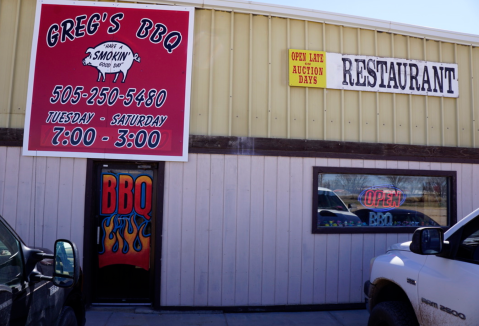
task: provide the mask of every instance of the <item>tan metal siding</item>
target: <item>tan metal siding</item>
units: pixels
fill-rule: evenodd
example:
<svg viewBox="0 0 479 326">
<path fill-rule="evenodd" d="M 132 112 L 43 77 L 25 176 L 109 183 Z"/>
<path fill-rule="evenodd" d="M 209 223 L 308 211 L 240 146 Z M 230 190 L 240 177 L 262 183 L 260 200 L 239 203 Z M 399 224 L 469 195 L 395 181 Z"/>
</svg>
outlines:
<svg viewBox="0 0 479 326">
<path fill-rule="evenodd" d="M 230 61 L 231 51 L 229 50 L 231 41 L 230 42 L 231 16 L 229 13 L 216 11 L 212 19 L 212 30 L 214 31 L 211 43 L 212 55 L 214 52 L 213 70 L 210 70 L 212 78 L 209 85 L 209 96 L 210 106 L 209 113 L 208 134 L 221 135 L 229 135 L 229 97 L 230 71 L 231 62 Z"/>
<path fill-rule="evenodd" d="M 342 98 L 342 110 L 344 117 L 342 120 L 343 129 L 342 140 L 349 141 L 358 141 L 360 134 L 361 94 L 363 92 L 343 91 L 341 94 Z M 353 28 L 343 28 L 343 51 L 353 54 L 361 54 L 360 43 L 360 30 Z"/>
<path fill-rule="evenodd" d="M 479 51 L 476 47 L 380 31 L 295 19 L 263 15 L 197 8 L 195 20 L 190 134 L 336 140 L 446 146 L 479 147 L 478 109 L 479 87 L 472 79 L 478 75 Z M 392 94 L 288 87 L 288 48 L 294 48 L 353 54 L 372 55 L 453 63 L 459 64 L 459 99 Z M 29 62 L 35 3 L 23 0 L 5 0 L 0 3 L 0 95 L 0 127 L 22 128 L 24 123 Z"/>
<path fill-rule="evenodd" d="M 307 131 L 307 114 L 306 97 L 307 93 L 306 88 L 294 87 L 289 88 L 290 97 L 289 110 L 291 112 L 289 120 L 291 130 L 287 138 L 306 139 Z M 305 49 L 306 48 L 308 33 L 307 25 L 305 21 L 295 20 L 289 20 L 290 30 L 288 38 L 290 39 L 289 48 Z"/>
<path fill-rule="evenodd" d="M 479 144 L 479 121 L 477 121 L 479 118 L 479 48 L 475 47 L 472 47 L 472 63 L 473 69 L 472 84 L 471 86 L 473 90 L 472 93 L 472 99 L 471 99 L 474 110 L 474 124 L 475 140 L 475 144 Z"/>
<path fill-rule="evenodd" d="M 471 110 L 471 80 L 470 57 L 470 50 L 468 46 L 458 45 L 457 48 L 457 62 L 459 65 L 458 71 L 459 75 L 459 84 L 460 96 L 457 100 L 459 119 L 459 141 L 462 147 L 472 147 L 472 132 L 473 110 Z"/>
<path fill-rule="evenodd" d="M 287 52 L 278 50 L 288 48 L 287 39 L 283 37 L 286 33 L 289 20 L 281 18 L 272 18 L 269 28 L 271 28 L 269 40 L 268 41 L 270 45 L 268 56 L 270 59 L 270 68 L 271 78 L 268 73 L 268 79 L 264 79 L 265 84 L 269 83 L 270 87 L 264 88 L 271 93 L 267 98 L 269 102 L 268 107 L 269 113 L 268 136 L 273 137 L 281 137 L 288 134 L 288 122 L 289 95 L 285 83 L 288 79 L 287 71 L 280 68 L 288 57 Z"/>
<path fill-rule="evenodd" d="M 231 15 L 234 25 L 232 32 L 233 38 L 233 65 L 232 69 L 233 73 L 230 89 L 232 110 L 232 114 L 229 120 L 231 124 L 230 135 L 245 136 L 249 136 L 248 123 L 248 116 L 250 100 L 249 99 L 250 92 L 249 85 L 249 76 L 250 72 L 249 68 L 250 54 L 250 15 Z M 248 32 L 240 33 L 233 33 L 239 30 L 243 30 Z"/>
<path fill-rule="evenodd" d="M 268 95 L 269 91 L 268 86 L 268 69 L 269 39 L 269 17 L 260 15 L 251 15 L 252 20 L 251 25 L 250 35 L 252 39 L 250 51 L 250 69 L 251 73 L 250 86 L 251 95 L 250 102 L 250 108 L 248 120 L 250 128 L 249 131 L 249 136 L 258 137 L 268 137 Z M 279 80 L 275 81 L 279 84 Z"/>
<path fill-rule="evenodd" d="M 190 130 L 194 130 L 198 134 L 208 135 L 209 107 L 210 70 L 214 62 L 216 54 L 212 45 L 212 11 L 199 10 L 195 12 L 194 47 L 193 56 L 191 106 L 190 121 Z"/>
</svg>

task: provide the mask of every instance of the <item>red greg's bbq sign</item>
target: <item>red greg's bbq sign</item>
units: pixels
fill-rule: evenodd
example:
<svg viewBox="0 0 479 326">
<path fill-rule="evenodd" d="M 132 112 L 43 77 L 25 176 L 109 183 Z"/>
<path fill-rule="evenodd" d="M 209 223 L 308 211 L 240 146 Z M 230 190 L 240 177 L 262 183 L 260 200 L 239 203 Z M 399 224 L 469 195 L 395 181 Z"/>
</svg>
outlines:
<svg viewBox="0 0 479 326">
<path fill-rule="evenodd" d="M 114 3 L 39 1 L 37 7 L 31 59 L 24 141 L 24 155 L 187 161 L 191 68 L 192 39 L 194 8 L 151 5 L 135 5 Z"/>
</svg>

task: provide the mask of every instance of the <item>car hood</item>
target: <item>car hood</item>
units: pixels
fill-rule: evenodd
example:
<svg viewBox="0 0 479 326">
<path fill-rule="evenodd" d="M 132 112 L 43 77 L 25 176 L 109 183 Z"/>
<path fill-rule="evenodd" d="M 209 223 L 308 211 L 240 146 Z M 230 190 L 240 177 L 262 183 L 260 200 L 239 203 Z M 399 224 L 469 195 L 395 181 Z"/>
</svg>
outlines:
<svg viewBox="0 0 479 326">
<path fill-rule="evenodd" d="M 343 211 L 332 209 L 318 209 L 318 214 L 325 217 L 329 215 L 327 215 L 323 213 L 322 215 L 321 212 L 330 212 L 340 216 L 349 216 L 356 217 L 357 219 L 357 215 L 348 211 Z"/>
<path fill-rule="evenodd" d="M 400 251 L 410 251 L 410 247 L 411 241 L 406 241 L 408 242 L 398 243 L 394 244 L 389 247 L 387 251 L 399 250 Z"/>
</svg>

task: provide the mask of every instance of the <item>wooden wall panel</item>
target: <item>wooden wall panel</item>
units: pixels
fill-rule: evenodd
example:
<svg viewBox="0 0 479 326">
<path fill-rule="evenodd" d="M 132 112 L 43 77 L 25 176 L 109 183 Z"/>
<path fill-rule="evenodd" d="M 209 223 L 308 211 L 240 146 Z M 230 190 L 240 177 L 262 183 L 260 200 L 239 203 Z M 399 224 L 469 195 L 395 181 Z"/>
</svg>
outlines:
<svg viewBox="0 0 479 326">
<path fill-rule="evenodd" d="M 311 234 L 311 191 L 314 166 L 391 169 L 438 170 L 457 171 L 458 188 L 458 219 L 474 209 L 474 199 L 479 191 L 476 181 L 479 177 L 479 168 L 471 164 L 460 164 L 405 161 L 380 161 L 353 159 L 283 157 L 263 156 L 190 154 L 188 163 L 166 163 L 165 204 L 162 271 L 162 306 L 241 306 L 358 303 L 363 301 L 363 284 L 368 279 L 370 261 L 374 256 L 384 253 L 389 245 L 410 240 L 412 234 Z"/>
<path fill-rule="evenodd" d="M 199 155 L 197 162 L 197 169 L 203 173 L 197 173 L 196 188 L 196 209 L 195 250 L 194 261 L 195 279 L 193 297 L 194 295 L 194 304 L 200 306 L 206 306 L 208 302 L 208 260 L 203 257 L 208 254 L 209 238 L 209 229 L 210 197 L 209 193 L 210 191 L 211 177 L 210 173 L 211 169 L 211 156 L 207 155 Z M 182 229 L 178 229 L 179 234 Z M 177 255 L 179 260 L 180 253 Z"/>
<path fill-rule="evenodd" d="M 211 180 L 210 205 L 216 209 L 210 209 L 209 218 L 209 241 L 208 278 L 208 305 L 217 306 L 221 305 L 222 279 L 223 242 L 223 228 L 224 198 L 223 193 L 224 181 L 225 159 L 224 155 L 211 155 L 211 170 L 210 174 Z M 184 183 L 190 182 L 190 180 L 185 179 Z"/>
<path fill-rule="evenodd" d="M 18 185 L 20 170 L 19 171 L 20 164 L 21 152 L 21 148 L 12 147 L 8 147 L 6 157 L 6 169 L 4 189 L 4 197 L 3 201 L 4 205 L 3 211 L 4 217 L 11 226 L 15 227 L 16 223 L 18 198 Z M 25 233 L 25 236 L 28 236 L 28 233 Z M 23 236 L 23 233 L 20 235 Z"/>
<path fill-rule="evenodd" d="M 337 283 L 338 300 L 337 298 L 338 303 L 350 303 L 351 278 L 351 274 L 358 272 L 356 268 L 352 269 L 351 261 L 352 257 L 352 234 L 340 234 L 339 237 L 339 251 L 338 256 L 339 260 L 338 285 Z"/>
<path fill-rule="evenodd" d="M 195 243 L 196 203 L 197 163 L 197 155 L 191 155 L 187 163 L 183 164 L 182 187 L 182 198 L 183 202 L 181 214 L 181 246 L 182 250 L 180 254 L 180 273 L 181 277 L 180 288 L 180 305 L 194 305 L 194 298 L 191 294 L 194 290 L 195 255 L 194 254 Z M 165 199 L 164 203 L 165 207 L 169 204 L 170 188 L 165 183 Z M 222 174 L 222 170 L 218 170 L 217 178 Z M 174 179 L 173 182 L 178 182 L 179 179 Z M 164 227 L 167 222 L 168 221 L 164 221 Z M 212 157 L 213 162 L 217 161 Z M 167 177 L 169 173 L 165 172 Z M 160 299 L 164 302 L 164 298 Z"/>
<path fill-rule="evenodd" d="M 275 284 L 276 244 L 277 246 L 276 231 L 277 223 L 276 219 L 277 211 L 277 197 L 278 161 L 278 157 L 265 157 L 264 166 L 264 212 L 263 218 L 264 222 L 263 237 L 263 252 L 262 281 L 262 305 L 273 305 L 275 302 Z"/>
<path fill-rule="evenodd" d="M 224 179 L 224 194 L 223 229 L 223 246 L 222 269 L 222 305 L 231 306 L 235 304 L 236 257 L 236 244 L 237 234 L 236 230 L 238 178 L 238 157 L 234 155 L 230 156 L 225 156 Z M 198 171 L 199 175 L 203 171 Z"/>
<path fill-rule="evenodd" d="M 18 190 L 17 194 L 18 200 L 16 213 L 17 217 L 14 225 L 12 225 L 15 229 L 22 230 L 23 234 L 22 238 L 25 243 L 34 244 L 34 237 L 33 233 L 34 229 L 30 222 L 33 218 L 32 213 L 32 204 L 35 202 L 31 199 L 34 194 L 33 181 L 33 169 L 34 157 L 19 157 Z M 70 221 L 70 215 L 71 205 L 65 209 L 65 213 L 63 216 L 63 221 L 68 224 Z M 68 235 L 61 234 L 60 237 L 70 239 L 70 234 L 68 231 Z M 71 199 L 66 201 L 67 206 L 71 200 Z M 71 188 L 71 181 L 70 186 Z"/>
<path fill-rule="evenodd" d="M 252 305 L 262 305 L 262 284 L 263 248 L 264 212 L 264 190 L 265 186 L 264 181 L 265 170 L 264 172 L 265 157 L 261 156 L 253 156 L 251 160 L 251 199 L 249 247 L 250 251 L 249 258 L 248 293 L 248 302 Z"/>
<path fill-rule="evenodd" d="M 306 208 L 312 206 L 312 197 L 307 195 L 311 190 L 311 181 L 313 176 L 313 172 L 310 166 L 314 166 L 316 163 L 314 158 L 306 158 L 302 160 L 302 165 L 301 169 L 302 173 L 302 181 L 301 198 L 300 202 L 302 206 L 302 212 L 301 216 L 302 220 L 301 243 L 301 273 L 300 278 L 301 304 L 306 304 L 314 301 L 315 288 L 319 280 L 315 278 L 315 237 L 308 237 L 311 232 L 311 211 Z"/>
<path fill-rule="evenodd" d="M 238 183 L 237 202 L 239 203 L 237 206 L 237 216 L 236 231 L 237 235 L 236 242 L 236 255 L 235 294 L 235 305 L 247 305 L 249 300 L 249 269 L 250 241 L 249 237 L 242 237 L 241 234 L 250 234 L 251 191 L 251 178 L 250 178 L 252 170 L 251 161 L 252 156 L 242 156 L 238 156 Z M 222 216 L 218 216 L 219 220 L 221 220 Z"/>
<path fill-rule="evenodd" d="M 181 292 L 180 283 L 180 273 L 174 272 L 181 270 L 181 253 L 180 255 L 182 236 L 182 221 L 178 219 L 172 219 L 168 221 L 167 231 L 164 243 L 163 259 L 168 260 L 170 263 L 166 265 L 167 271 L 165 290 L 169 299 L 174 305 L 179 305 Z M 170 199 L 167 206 L 165 206 L 165 211 L 172 216 L 178 216 L 182 213 L 183 203 L 182 188 L 183 180 L 183 169 L 186 167 L 182 165 L 174 165 L 169 167 L 170 169 L 168 176 L 168 190 L 165 191 Z M 170 197 L 172 193 L 178 194 L 176 196 Z M 188 204 L 194 207 L 194 202 Z"/>
<path fill-rule="evenodd" d="M 73 196 L 73 174 L 70 172 L 73 171 L 74 163 L 74 159 L 70 158 L 61 158 L 59 173 L 58 198 L 58 211 L 57 234 L 58 238 L 64 238 L 71 239 L 71 218 L 68 218 L 71 216 Z"/>
<path fill-rule="evenodd" d="M 46 179 L 45 188 L 45 202 L 44 213 L 43 236 L 43 242 L 52 241 L 56 240 L 57 227 L 58 219 L 59 187 L 59 182 L 60 177 L 58 172 L 60 171 L 60 163 L 61 159 L 49 157 L 47 159 Z"/>
<path fill-rule="evenodd" d="M 47 157 L 36 157 L 35 172 L 34 174 L 35 178 L 34 192 L 35 190 L 33 214 L 35 218 L 34 225 L 34 246 L 42 246 L 43 242 L 44 209 L 45 205 L 46 172 L 47 161 Z M 83 219 L 81 219 L 81 225 L 83 225 Z M 82 208 L 79 212 L 83 212 Z"/>
<path fill-rule="evenodd" d="M 86 159 L 31 157 L 21 156 L 21 147 L 0 147 L 0 213 L 22 238 L 27 245 L 49 248 L 53 250 L 54 241 L 59 238 L 65 238 L 70 239 L 76 243 L 81 255 L 83 243 L 83 232 L 85 197 Z"/>
<path fill-rule="evenodd" d="M 303 201 L 303 196 L 309 192 L 302 193 L 304 189 L 303 184 L 303 158 L 291 158 L 290 163 L 290 171 L 286 174 L 289 179 L 290 188 L 288 201 L 289 201 L 288 221 L 289 229 L 288 268 L 288 293 L 287 304 L 301 304 L 301 287 L 302 265 L 302 239 L 303 223 L 306 222 L 303 218 L 304 214 Z M 297 219 L 289 218 L 292 216 L 297 216 Z M 311 183 L 307 182 L 308 186 Z"/>
<path fill-rule="evenodd" d="M 290 176 L 290 158 L 286 157 L 279 157 L 278 162 L 276 194 L 276 202 L 277 204 L 275 220 L 276 218 L 276 232 L 275 236 L 276 240 L 275 253 L 275 281 L 274 294 L 275 292 L 274 304 L 282 305 L 287 304 L 288 292 L 288 282 L 289 266 L 288 262 L 289 258 L 288 251 L 289 253 L 289 221 Z M 238 238 L 242 235 L 238 233 Z"/>
<path fill-rule="evenodd" d="M 326 245 L 327 251 L 326 260 L 319 263 L 323 263 L 326 265 L 325 282 L 326 280 L 325 295 L 325 304 L 335 304 L 339 303 L 338 298 L 339 291 L 338 287 L 338 283 L 341 277 L 339 269 L 340 243 L 340 235 L 332 234 L 327 234 L 326 237 Z M 341 253 L 342 256 L 346 253 Z"/>
<path fill-rule="evenodd" d="M 5 183 L 5 179 L 7 172 L 6 168 L 7 154 L 7 147 L 0 147 L 0 215 L 5 215 L 4 210 L 4 201 Z"/>
<path fill-rule="evenodd" d="M 367 280 L 363 280 L 363 269 L 365 269 L 369 272 L 368 265 L 364 266 L 363 264 L 364 242 L 364 234 L 352 234 L 351 237 L 351 263 L 350 286 L 349 297 L 347 302 L 362 302 L 364 295 L 363 293 L 364 283 Z"/>
<path fill-rule="evenodd" d="M 83 230 L 84 220 L 85 212 L 84 214 L 85 202 L 85 192 L 87 172 L 87 159 L 74 159 L 73 172 L 72 200 L 71 215 L 71 234 L 70 239 L 76 244 L 79 251 L 79 256 L 83 258 L 83 232 L 78 232 L 78 230 Z M 42 176 L 37 174 L 37 178 Z"/>
</svg>

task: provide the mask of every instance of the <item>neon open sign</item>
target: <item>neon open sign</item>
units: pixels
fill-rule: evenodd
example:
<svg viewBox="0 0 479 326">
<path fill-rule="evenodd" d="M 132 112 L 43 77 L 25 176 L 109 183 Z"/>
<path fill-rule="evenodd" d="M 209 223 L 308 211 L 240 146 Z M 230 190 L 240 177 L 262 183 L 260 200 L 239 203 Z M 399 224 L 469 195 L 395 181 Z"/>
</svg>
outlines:
<svg viewBox="0 0 479 326">
<path fill-rule="evenodd" d="M 380 185 L 376 186 L 373 186 L 362 191 L 358 197 L 358 201 L 366 208 L 371 209 L 375 211 L 382 212 L 388 211 L 401 206 L 404 202 L 406 198 L 406 194 L 400 189 L 392 185 Z"/>
</svg>

